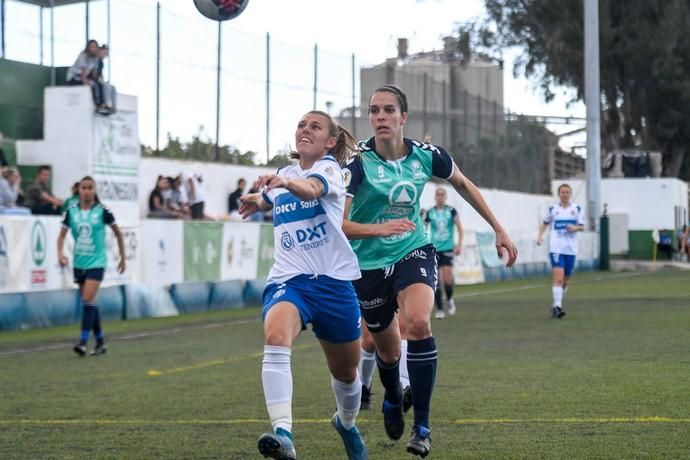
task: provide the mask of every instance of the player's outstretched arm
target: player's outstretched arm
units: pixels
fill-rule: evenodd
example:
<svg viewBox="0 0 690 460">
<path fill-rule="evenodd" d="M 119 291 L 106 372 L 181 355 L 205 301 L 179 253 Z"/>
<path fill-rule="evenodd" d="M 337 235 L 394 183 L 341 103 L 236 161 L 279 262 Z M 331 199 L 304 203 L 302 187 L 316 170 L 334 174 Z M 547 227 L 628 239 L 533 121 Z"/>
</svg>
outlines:
<svg viewBox="0 0 690 460">
<path fill-rule="evenodd" d="M 343 231 L 349 240 L 379 237 L 384 237 L 401 234 L 412 231 L 416 228 L 415 224 L 411 221 L 407 219 L 398 219 L 390 220 L 386 222 L 378 224 L 369 223 L 365 224 L 352 221 L 349 219 L 350 209 L 352 202 L 352 197 L 347 197 L 345 203 L 343 221 Z"/>
</svg>

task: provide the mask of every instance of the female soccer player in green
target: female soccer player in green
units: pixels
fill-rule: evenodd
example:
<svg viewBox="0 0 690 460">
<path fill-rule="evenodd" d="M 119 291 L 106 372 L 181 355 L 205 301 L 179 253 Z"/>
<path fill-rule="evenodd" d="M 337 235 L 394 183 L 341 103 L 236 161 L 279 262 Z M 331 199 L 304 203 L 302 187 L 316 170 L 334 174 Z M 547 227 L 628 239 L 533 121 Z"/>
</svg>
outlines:
<svg viewBox="0 0 690 460">
<path fill-rule="evenodd" d="M 401 353 L 401 338 L 397 321 L 404 321 L 408 341 L 407 362 L 414 412 L 414 423 L 406 451 L 422 457 L 428 455 L 431 445 L 429 411 L 437 364 L 437 350 L 430 326 L 430 317 L 434 304 L 434 293 L 437 282 L 436 252 L 426 236 L 420 214 L 419 198 L 425 185 L 432 176 L 447 180 L 461 196 L 473 206 L 495 231 L 497 251 L 501 257 L 506 256 L 506 266 L 511 267 L 517 258 L 517 249 L 488 206 L 477 187 L 463 175 L 446 151 L 439 147 L 403 137 L 403 129 L 408 117 L 407 98 L 401 89 L 392 84 L 377 88 L 369 100 L 369 120 L 375 136 L 360 144 L 361 153 L 348 163 L 344 172 L 348 196 L 343 227 L 358 258 L 362 278 L 354 282 L 364 320 L 376 343 L 376 358 L 380 378 L 385 390 L 383 406 L 384 426 L 389 437 L 396 440 L 403 436 L 404 426 L 401 386 L 399 380 L 399 364 Z M 400 309 L 399 319 L 394 314 Z"/>
<path fill-rule="evenodd" d="M 66 210 L 61 231 L 58 237 L 58 256 L 60 265 L 67 266 L 69 262 L 63 251 L 66 234 L 70 230 L 74 240 L 74 278 L 79 287 L 83 306 L 81 332 L 79 342 L 72 348 L 78 356 L 86 356 L 87 343 L 92 329 L 96 339 L 96 345 L 90 355 L 98 355 L 106 353 L 106 346 L 98 309 L 95 301 L 107 264 L 107 254 L 105 234 L 106 224 L 111 227 L 117 240 L 120 256 L 118 267 L 119 273 L 123 273 L 126 267 L 124 241 L 113 214 L 101 204 L 96 193 L 96 185 L 93 178 L 86 176 L 79 183 L 79 201 Z"/>
</svg>

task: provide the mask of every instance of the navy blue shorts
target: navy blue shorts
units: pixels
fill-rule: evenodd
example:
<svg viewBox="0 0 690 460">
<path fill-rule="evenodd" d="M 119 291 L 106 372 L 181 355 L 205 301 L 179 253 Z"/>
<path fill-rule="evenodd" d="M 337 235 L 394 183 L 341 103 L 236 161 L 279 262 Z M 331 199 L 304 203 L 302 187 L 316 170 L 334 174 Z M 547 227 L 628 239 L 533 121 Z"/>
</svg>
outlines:
<svg viewBox="0 0 690 460">
<path fill-rule="evenodd" d="M 86 280 L 91 280 L 95 281 L 102 282 L 104 277 L 104 268 L 94 268 L 84 269 L 74 268 L 73 272 L 74 276 L 74 282 L 79 285 L 84 284 Z"/>
<path fill-rule="evenodd" d="M 443 252 L 437 252 L 436 257 L 438 266 L 453 266 L 453 263 L 455 255 L 453 251 L 447 251 Z"/>
<path fill-rule="evenodd" d="M 262 317 L 265 318 L 268 312 L 276 303 L 285 301 L 294 304 L 299 312 L 304 330 L 310 322 L 316 338 L 333 343 L 344 343 L 359 339 L 361 335 L 361 320 L 358 300 L 351 281 L 337 280 L 321 274 L 316 278 L 311 275 L 300 275 L 280 284 L 273 283 L 266 286 L 263 295 L 263 308 Z"/>
<path fill-rule="evenodd" d="M 435 290 L 437 283 L 437 276 L 436 253 L 433 245 L 429 244 L 412 251 L 393 265 L 381 269 L 367 270 L 362 270 L 362 278 L 353 282 L 360 304 L 361 312 L 369 331 L 376 333 L 385 330 L 391 323 L 398 309 L 397 294 L 408 286 L 418 283 L 426 284 Z"/>
<path fill-rule="evenodd" d="M 552 268 L 563 268 L 566 277 L 570 277 L 574 269 L 575 265 L 576 257 L 575 255 L 571 255 L 555 253 L 550 253 L 550 259 Z"/>
</svg>

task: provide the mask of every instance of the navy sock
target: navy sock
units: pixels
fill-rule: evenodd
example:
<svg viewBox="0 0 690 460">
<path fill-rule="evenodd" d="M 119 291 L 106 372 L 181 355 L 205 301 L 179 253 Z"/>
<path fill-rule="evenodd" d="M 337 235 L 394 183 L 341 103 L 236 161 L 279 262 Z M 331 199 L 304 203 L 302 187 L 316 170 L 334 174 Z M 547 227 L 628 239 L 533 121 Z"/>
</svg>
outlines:
<svg viewBox="0 0 690 460">
<path fill-rule="evenodd" d="M 442 298 L 441 293 L 441 289 L 438 285 L 435 291 L 435 302 L 436 306 L 439 311 L 443 310 Z"/>
<path fill-rule="evenodd" d="M 445 285 L 445 289 L 446 297 L 447 300 L 451 300 L 453 297 L 453 285 Z"/>
<path fill-rule="evenodd" d="M 379 372 L 379 376 L 385 390 L 384 399 L 390 403 L 395 405 L 401 403 L 402 399 L 402 393 L 399 374 L 399 358 L 394 364 L 385 364 L 376 352 L 376 360 Z"/>
<path fill-rule="evenodd" d="M 94 323 L 95 311 L 95 305 L 91 303 L 85 303 L 83 306 L 82 321 L 81 328 L 80 343 L 85 343 L 88 341 L 89 335 Z"/>
<path fill-rule="evenodd" d="M 104 342 L 104 335 L 101 327 L 100 314 L 98 307 L 94 304 L 94 312 L 93 331 L 95 336 L 98 343 Z"/>
<path fill-rule="evenodd" d="M 408 339 L 408 344 L 407 363 L 411 386 L 414 411 L 414 425 L 429 428 L 429 413 L 431 400 L 435 379 L 438 358 L 436 345 L 433 337 L 429 337 L 421 340 L 412 340 Z"/>
</svg>

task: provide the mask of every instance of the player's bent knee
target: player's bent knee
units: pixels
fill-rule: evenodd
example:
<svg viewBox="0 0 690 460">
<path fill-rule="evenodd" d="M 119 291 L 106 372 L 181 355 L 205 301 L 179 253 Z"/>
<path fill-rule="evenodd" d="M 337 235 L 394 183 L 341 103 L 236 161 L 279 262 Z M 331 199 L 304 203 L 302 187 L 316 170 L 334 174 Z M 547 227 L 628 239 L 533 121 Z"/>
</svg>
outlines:
<svg viewBox="0 0 690 460">
<path fill-rule="evenodd" d="M 408 339 L 416 340 L 420 340 L 431 336 L 431 329 L 429 320 L 424 318 L 416 318 L 408 321 L 407 330 Z"/>
<path fill-rule="evenodd" d="M 287 334 L 286 334 L 281 331 L 272 332 L 270 331 L 266 333 L 265 340 L 265 345 L 276 346 L 291 347 L 292 343 L 291 337 Z"/>
</svg>

